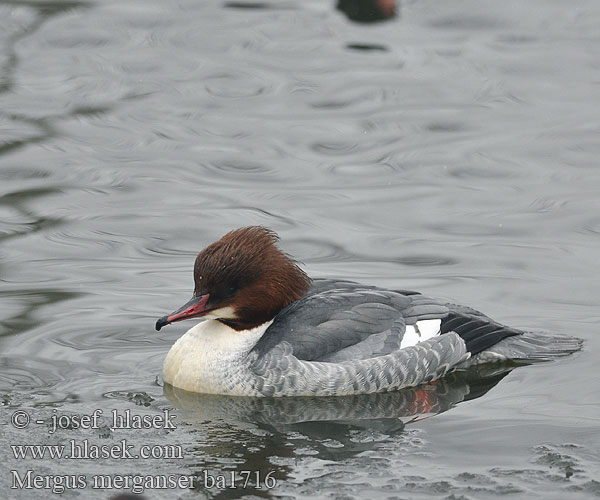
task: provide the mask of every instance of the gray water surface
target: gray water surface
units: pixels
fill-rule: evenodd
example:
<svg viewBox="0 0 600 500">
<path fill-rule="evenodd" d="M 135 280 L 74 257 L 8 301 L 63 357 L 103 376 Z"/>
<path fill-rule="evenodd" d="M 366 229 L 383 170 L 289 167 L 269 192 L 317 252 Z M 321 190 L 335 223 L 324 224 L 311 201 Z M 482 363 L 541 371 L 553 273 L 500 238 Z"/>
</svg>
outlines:
<svg viewBox="0 0 600 500">
<path fill-rule="evenodd" d="M 586 499 L 600 497 L 599 273 L 600 237 L 600 3 L 596 1 L 412 1 L 403 3 L 395 20 L 367 25 L 352 23 L 325 0 L 256 2 L 250 7 L 214 0 L 0 1 L 0 457 L 0 498 L 48 499 L 61 476 L 80 475 L 87 488 L 67 487 L 61 498 L 105 499 L 132 488 L 93 489 L 92 477 L 180 475 L 227 479 L 227 488 L 146 489 L 147 499 L 264 497 L 332 499 Z M 190 298 L 194 254 L 232 228 L 262 224 L 279 232 L 283 249 L 300 259 L 310 276 L 344 278 L 387 287 L 414 289 L 472 306 L 511 326 L 579 336 L 586 342 L 582 351 L 559 361 L 520 367 L 508 366 L 450 377 L 435 384 L 390 395 L 286 402 L 188 395 L 161 387 L 161 364 L 172 343 L 194 322 L 179 323 L 155 333 L 154 321 Z M 16 459 L 11 445 L 85 443 L 91 445 L 149 445 L 182 452 L 165 458 Z M 111 411 L 144 417 L 176 416 L 176 429 L 109 429 Z M 104 417 L 96 428 L 67 428 L 51 433 L 52 416 L 91 416 L 98 409 Z M 39 480 L 31 490 L 9 488 L 29 469 Z M 10 423 L 16 412 L 32 419 L 22 430 Z"/>
</svg>

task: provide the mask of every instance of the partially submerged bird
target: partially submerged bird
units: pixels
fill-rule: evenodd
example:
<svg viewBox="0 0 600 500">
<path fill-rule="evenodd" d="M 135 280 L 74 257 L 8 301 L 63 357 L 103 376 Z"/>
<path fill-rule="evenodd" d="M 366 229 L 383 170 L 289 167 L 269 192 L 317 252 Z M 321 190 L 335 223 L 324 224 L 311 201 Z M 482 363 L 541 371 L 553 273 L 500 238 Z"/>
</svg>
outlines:
<svg viewBox="0 0 600 500">
<path fill-rule="evenodd" d="M 155 322 L 157 331 L 167 324 L 200 316 L 206 319 L 192 328 L 173 345 L 164 361 L 163 378 L 167 384 L 190 392 L 247 396 L 321 396 L 361 394 L 392 391 L 433 381 L 456 369 L 479 363 L 503 360 L 545 360 L 569 354 L 581 348 L 581 340 L 570 337 L 541 335 L 504 326 L 472 308 L 448 303 L 407 290 L 389 290 L 342 280 L 310 279 L 291 258 L 277 247 L 278 235 L 265 227 L 254 226 L 233 230 L 200 252 L 194 264 L 195 289 L 191 300 L 177 310 Z"/>
</svg>

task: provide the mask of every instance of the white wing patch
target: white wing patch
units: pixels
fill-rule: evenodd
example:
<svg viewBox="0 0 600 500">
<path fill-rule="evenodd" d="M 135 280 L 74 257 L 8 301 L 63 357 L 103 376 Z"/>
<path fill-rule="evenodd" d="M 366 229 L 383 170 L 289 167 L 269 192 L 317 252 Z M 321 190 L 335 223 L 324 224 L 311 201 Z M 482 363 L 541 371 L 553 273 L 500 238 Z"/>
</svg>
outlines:
<svg viewBox="0 0 600 500">
<path fill-rule="evenodd" d="M 405 333 L 400 346 L 402 348 L 413 346 L 420 342 L 427 340 L 440 334 L 441 319 L 434 319 L 432 320 L 423 320 L 419 321 L 414 325 L 407 325 Z"/>
<path fill-rule="evenodd" d="M 410 325 L 406 325 L 405 333 L 402 339 L 400 347 L 401 349 L 407 347 L 412 346 L 416 344 L 420 341 L 420 337 L 416 330 L 414 326 Z"/>
<path fill-rule="evenodd" d="M 421 320 L 416 323 L 417 329 L 421 335 L 421 341 L 429 339 L 440 334 L 441 319 L 433 319 L 431 320 Z"/>
</svg>

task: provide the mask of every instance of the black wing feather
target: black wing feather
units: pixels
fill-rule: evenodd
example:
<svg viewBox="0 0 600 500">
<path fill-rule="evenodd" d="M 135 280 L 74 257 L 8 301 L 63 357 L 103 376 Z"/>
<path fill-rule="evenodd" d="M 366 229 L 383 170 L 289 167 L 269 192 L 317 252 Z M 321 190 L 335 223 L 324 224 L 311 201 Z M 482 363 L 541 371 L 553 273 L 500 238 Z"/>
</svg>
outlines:
<svg viewBox="0 0 600 500">
<path fill-rule="evenodd" d="M 488 349 L 503 339 L 508 337 L 522 334 L 522 331 L 503 325 L 494 321 L 490 318 L 477 311 L 472 310 L 459 306 L 455 308 L 450 304 L 448 305 L 450 312 L 447 317 L 442 320 L 441 327 L 441 333 L 455 332 L 465 341 L 467 349 L 473 355 Z"/>
</svg>

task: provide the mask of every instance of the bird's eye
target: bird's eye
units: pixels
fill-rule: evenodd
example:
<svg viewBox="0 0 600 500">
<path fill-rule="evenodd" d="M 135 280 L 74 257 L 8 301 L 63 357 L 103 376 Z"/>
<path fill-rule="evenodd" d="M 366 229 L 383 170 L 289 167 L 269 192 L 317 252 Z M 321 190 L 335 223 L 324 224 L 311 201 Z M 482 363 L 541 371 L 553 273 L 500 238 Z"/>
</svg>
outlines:
<svg viewBox="0 0 600 500">
<path fill-rule="evenodd" d="M 237 287 L 233 286 L 230 286 L 228 290 L 231 295 L 235 294 L 237 291 Z"/>
</svg>

